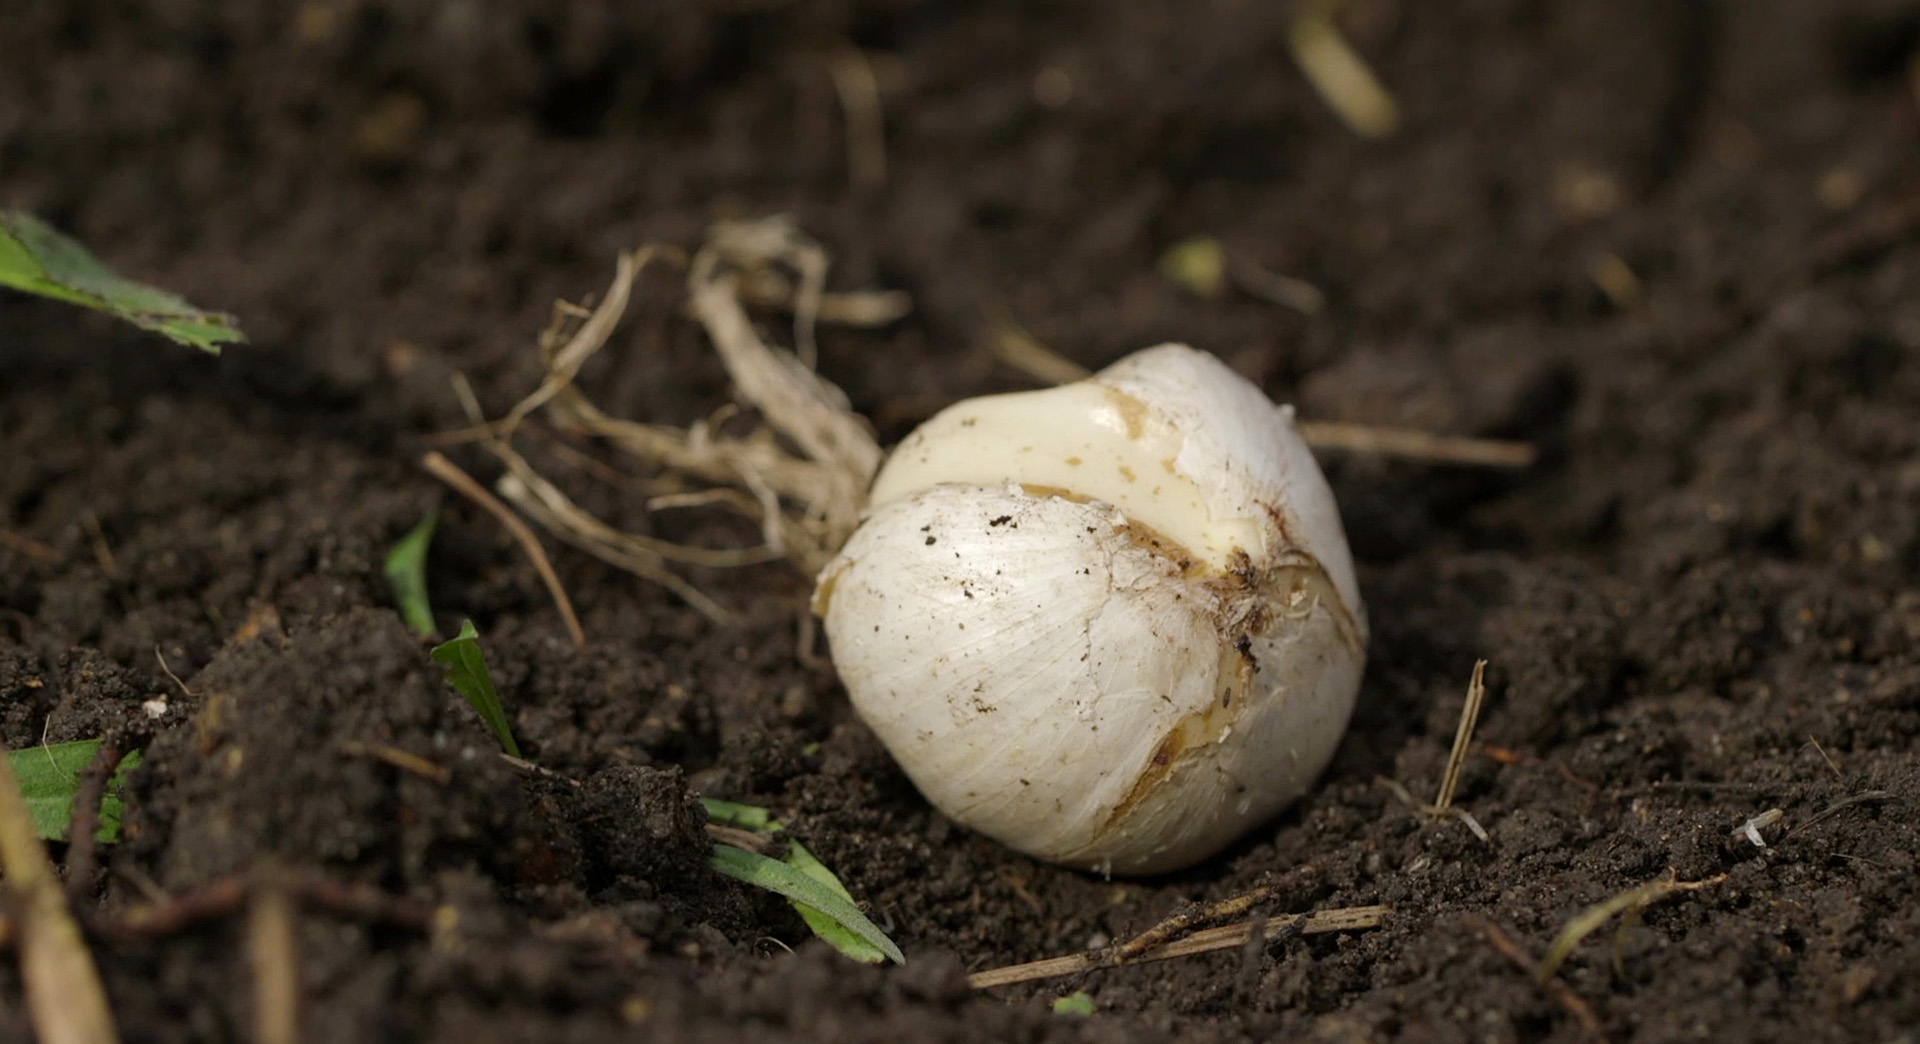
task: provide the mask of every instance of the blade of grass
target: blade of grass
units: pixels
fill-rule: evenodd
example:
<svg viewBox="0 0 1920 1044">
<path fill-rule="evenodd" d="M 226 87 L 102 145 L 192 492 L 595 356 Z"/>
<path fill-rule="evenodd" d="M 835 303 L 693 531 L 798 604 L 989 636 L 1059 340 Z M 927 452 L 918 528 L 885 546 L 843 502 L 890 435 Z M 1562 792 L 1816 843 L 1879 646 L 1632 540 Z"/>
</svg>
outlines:
<svg viewBox="0 0 1920 1044">
<path fill-rule="evenodd" d="M 93 760 L 103 740 L 89 739 L 8 752 L 8 763 L 18 783 L 37 834 L 43 840 L 66 840 L 70 830 L 74 800 L 79 788 L 82 774 Z M 114 843 L 119 837 L 124 808 L 118 792 L 130 771 L 138 765 L 142 755 L 136 750 L 124 758 L 108 785 L 108 790 L 101 803 L 96 839 L 103 843 Z"/>
<path fill-rule="evenodd" d="M 864 963 L 878 963 L 887 956 L 903 963 L 905 959 L 895 956 L 899 951 L 881 947 L 828 912 L 789 896 L 796 910 L 814 933 L 844 955 Z M 800 843 L 789 840 L 785 862 L 842 898 L 851 906 L 853 898 L 836 876 Z"/>
<path fill-rule="evenodd" d="M 479 644 L 477 632 L 470 620 L 463 620 L 459 634 L 453 639 L 432 649 L 431 658 L 446 668 L 448 679 L 478 713 L 498 738 L 504 751 L 515 759 L 521 757 Z"/>
<path fill-rule="evenodd" d="M 1078 991 L 1073 994 L 1056 998 L 1051 1008 L 1055 1015 L 1084 1017 L 1094 1015 L 1096 1008 L 1095 1003 L 1090 995 L 1085 991 Z"/>
<path fill-rule="evenodd" d="M 85 247 L 29 214 L 0 210 L 0 285 L 101 311 L 185 345 L 218 355 L 223 344 L 246 341 L 232 317 L 198 309 L 174 294 L 122 278 L 100 263 Z"/>
<path fill-rule="evenodd" d="M 745 883 L 777 893 L 798 904 L 804 904 L 829 917 L 897 963 L 905 964 L 905 957 L 892 941 L 846 897 L 788 863 L 730 846 L 721 845 L 714 848 L 710 863 L 716 871 Z"/>
<path fill-rule="evenodd" d="M 432 637 L 436 631 L 426 580 L 426 557 L 440 515 L 436 510 L 431 512 L 392 548 L 385 561 L 384 568 L 397 604 L 406 623 L 422 637 Z"/>
<path fill-rule="evenodd" d="M 891 955 L 887 949 L 875 944 L 828 913 L 799 899 L 787 896 L 796 910 L 814 933 L 849 958 L 866 963 L 878 963 Z M 712 823 L 767 834 L 785 831 L 784 827 L 764 808 L 709 798 L 701 798 Z M 839 896 L 851 905 L 854 901 L 852 895 L 832 872 L 802 845 L 789 839 L 784 862 Z"/>
</svg>

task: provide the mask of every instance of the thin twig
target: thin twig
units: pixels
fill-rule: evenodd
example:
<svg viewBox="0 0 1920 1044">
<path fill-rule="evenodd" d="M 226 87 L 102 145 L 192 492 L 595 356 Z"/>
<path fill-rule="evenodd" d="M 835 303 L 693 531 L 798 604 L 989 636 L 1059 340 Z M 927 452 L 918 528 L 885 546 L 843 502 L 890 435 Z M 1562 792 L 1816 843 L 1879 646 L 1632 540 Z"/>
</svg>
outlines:
<svg viewBox="0 0 1920 1044">
<path fill-rule="evenodd" d="M 68 838 L 66 889 L 70 903 L 78 907 L 93 895 L 97 865 L 97 837 L 102 804 L 109 781 L 128 752 L 128 748 L 110 738 L 102 742 L 88 766 L 80 775 L 73 801 Z"/>
<path fill-rule="evenodd" d="M 1819 755 L 1836 777 L 1844 782 L 1845 776 L 1835 761 L 1815 737 L 1809 735 L 1809 741 Z"/>
<path fill-rule="evenodd" d="M 499 751 L 497 756 L 510 765 L 525 774 L 565 782 L 577 787 L 582 785 L 579 781 L 529 761 Z"/>
<path fill-rule="evenodd" d="M 1611 897 L 1582 911 L 1568 922 L 1550 945 L 1538 968 L 1537 977 L 1542 981 L 1550 979 L 1582 940 L 1613 917 L 1628 910 L 1641 908 L 1673 895 L 1696 891 L 1724 881 L 1728 875 L 1722 874 L 1715 877 L 1691 882 L 1664 880 L 1649 882 Z"/>
<path fill-rule="evenodd" d="M 1379 81 L 1361 57 L 1349 45 L 1335 23 L 1335 15 L 1346 0 L 1311 0 L 1298 4 L 1289 31 L 1289 45 L 1298 66 L 1323 99 L 1354 133 L 1376 140 L 1391 135 L 1399 125 L 1399 111 L 1393 97 Z"/>
<path fill-rule="evenodd" d="M 969 985 L 977 990 L 1060 976 L 1112 966 L 1108 951 L 1070 955 L 978 972 L 968 976 Z M 1245 944 L 1257 927 L 1272 919 L 1258 918 L 1200 931 L 1135 957 L 1130 963 L 1145 963 L 1234 948 Z M 1322 911 L 1306 915 L 1298 934 L 1309 935 L 1365 930 L 1379 926 L 1393 912 L 1386 906 L 1362 906 Z"/>
<path fill-rule="evenodd" d="M 1480 658 L 1474 665 L 1467 695 L 1441 785 L 1432 807 L 1436 813 L 1445 813 L 1451 808 L 1457 787 L 1462 766 L 1469 753 L 1472 737 L 1486 693 L 1484 673 L 1489 661 Z"/>
<path fill-rule="evenodd" d="M 162 937 L 175 934 L 214 919 L 234 915 L 248 904 L 255 882 L 242 874 L 214 879 L 182 895 L 133 907 L 116 916 L 95 919 L 91 929 L 107 939 L 122 940 Z M 422 930 L 432 921 L 432 906 L 414 900 L 389 895 L 370 885 L 340 881 L 312 874 L 290 872 L 280 881 L 283 889 L 306 904 L 357 919 Z"/>
<path fill-rule="evenodd" d="M 1010 321 L 1004 323 L 990 337 L 989 346 L 995 359 L 1048 385 L 1060 385 L 1082 380 L 1092 375 L 1093 371 L 1055 352 L 1022 328 Z"/>
<path fill-rule="evenodd" d="M 1162 947 L 1199 926 L 1243 915 L 1256 906 L 1269 901 L 1281 893 L 1302 888 L 1311 883 L 1318 871 L 1311 863 L 1290 870 L 1277 879 L 1227 899 L 1182 910 L 1113 948 L 1109 960 L 1116 965 L 1134 962 L 1145 953 Z"/>
<path fill-rule="evenodd" d="M 1788 830 L 1781 838 L 1782 842 L 1850 808 L 1866 804 L 1897 800 L 1899 796 L 1890 791 L 1878 790 L 1859 793 L 1840 800 L 1801 823 L 1797 824 Z"/>
<path fill-rule="evenodd" d="M 883 109 L 877 80 L 868 57 L 856 47 L 846 46 L 835 50 L 825 62 L 846 117 L 849 175 L 855 188 L 870 192 L 884 187 L 887 179 L 887 160 L 885 144 Z"/>
<path fill-rule="evenodd" d="M 299 1034 L 300 973 L 298 955 L 298 911 L 278 871 L 270 866 L 258 873 L 252 889 L 248 927 L 248 956 L 253 978 L 254 1040 L 260 1044 L 297 1044 Z"/>
<path fill-rule="evenodd" d="M 3 747 L 0 747 L 0 867 L 5 873 L 4 885 L 17 921 L 19 960 L 28 1015 L 37 1038 L 47 1044 L 112 1044 L 119 1038 L 96 967 L 71 913 L 46 848 L 36 832 L 31 815 Z"/>
<path fill-rule="evenodd" d="M 81 513 L 80 518 L 89 536 L 97 562 L 108 577 L 117 577 L 119 573 L 119 566 L 97 514 L 90 508 Z"/>
<path fill-rule="evenodd" d="M 1304 440 L 1316 450 L 1336 450 L 1384 455 L 1436 463 L 1518 469 L 1530 466 L 1537 458 L 1537 451 L 1531 444 L 1517 441 L 1441 435 L 1421 431 L 1344 422 L 1296 420 L 1295 425 Z"/>
<path fill-rule="evenodd" d="M 1293 425 L 1305 442 L 1314 449 L 1376 454 L 1441 464 L 1507 468 L 1528 468 L 1537 458 L 1537 449 L 1527 442 L 1434 434 L 1422 431 L 1346 422 L 1295 420 Z M 1094 372 L 1056 352 L 1010 321 L 1002 324 L 990 339 L 989 348 L 996 359 L 1048 385 L 1064 384 L 1088 378 Z"/>
<path fill-rule="evenodd" d="M 0 544 L 13 549 L 23 554 L 51 563 L 58 563 L 62 557 L 61 552 L 52 546 L 5 528 L 0 528 Z"/>
<path fill-rule="evenodd" d="M 181 691 L 187 697 L 194 698 L 198 695 L 190 689 L 182 679 L 172 670 L 159 645 L 154 648 L 156 658 L 163 672 Z"/>
<path fill-rule="evenodd" d="M 1603 1025 L 1591 1007 L 1568 984 L 1556 978 L 1546 978 L 1541 975 L 1539 965 L 1505 930 L 1489 919 L 1476 915 L 1470 919 L 1475 927 L 1499 953 L 1506 957 L 1528 976 L 1543 987 L 1582 1027 L 1595 1041 L 1606 1044 L 1607 1038 Z"/>
<path fill-rule="evenodd" d="M 350 756 L 361 756 L 370 757 L 440 785 L 447 785 L 452 780 L 452 772 L 447 768 L 417 754 L 387 744 L 367 744 L 356 741 L 348 741 L 341 744 L 341 751 Z"/>
<path fill-rule="evenodd" d="M 93 928 L 100 934 L 111 939 L 132 939 L 172 935 L 209 920 L 235 912 L 245 903 L 250 884 L 245 877 L 234 876 L 217 879 L 182 895 L 133 906 L 117 916 L 96 921 Z"/>
<path fill-rule="evenodd" d="M 419 460 L 426 470 L 486 510 L 502 523 L 520 544 L 532 562 L 562 615 L 576 647 L 585 648 L 585 636 L 568 596 L 537 537 L 516 514 L 450 460 L 437 451 L 430 451 Z"/>
</svg>

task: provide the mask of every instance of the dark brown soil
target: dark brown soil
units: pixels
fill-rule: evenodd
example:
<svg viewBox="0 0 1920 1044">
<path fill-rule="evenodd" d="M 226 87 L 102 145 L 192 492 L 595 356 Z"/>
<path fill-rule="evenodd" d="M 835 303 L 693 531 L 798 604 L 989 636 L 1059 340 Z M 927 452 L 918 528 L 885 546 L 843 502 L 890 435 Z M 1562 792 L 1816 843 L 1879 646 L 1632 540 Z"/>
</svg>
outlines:
<svg viewBox="0 0 1920 1044">
<path fill-rule="evenodd" d="M 1562 972 L 1616 1041 L 1915 1041 L 1920 1012 L 1920 182 L 1913 66 L 1920 8 L 1892 0 L 1363 0 L 1345 28 L 1404 106 L 1402 132 L 1367 144 L 1327 112 L 1287 54 L 1285 5 L 1226 0 L 947 4 L 924 0 L 410 3 L 393 0 L 12 0 L 0 6 L 0 205 L 32 209 L 91 243 L 114 266 L 239 315 L 259 343 L 214 361 L 56 305 L 0 298 L 0 734 L 13 748 L 135 726 L 153 697 L 169 705 L 130 789 L 126 840 L 107 853 L 98 916 L 272 862 L 432 909 L 426 923 L 314 909 L 301 922 L 306 1040 L 1578 1041 L 1590 1035 L 1480 934 L 1488 917 L 1537 954 L 1577 910 L 1644 881 L 1726 877 L 1592 936 Z M 464 372 L 495 410 L 530 389 L 550 302 L 602 288 L 616 251 L 654 238 L 692 246 L 711 219 L 788 211 L 836 254 L 835 286 L 908 289 L 916 314 L 883 332 L 824 331 L 822 367 L 891 438 L 955 397 L 1019 385 L 981 346 L 1003 316 L 1088 365 L 1166 338 L 1210 348 L 1310 416 L 1535 440 L 1543 462 L 1517 474 L 1328 456 L 1376 630 L 1360 714 L 1323 787 L 1231 853 L 1171 879 L 1113 883 L 1014 856 L 932 814 L 849 711 L 828 666 L 804 664 L 794 638 L 806 582 L 776 567 L 700 578 L 743 617 L 724 627 L 579 554 L 556 556 L 591 640 L 576 652 L 533 571 L 498 526 L 412 467 L 426 434 L 460 423 L 448 376 Z M 974 995 L 962 972 L 1079 950 L 1305 863 L 1320 874 L 1275 910 L 1390 903 L 1388 926 Z M 706 871 L 696 792 L 771 805 L 908 950 L 905 969 L 858 969 L 815 942 L 784 904 Z M 97 943 L 114 1010 L 131 1041 L 249 1040 L 252 982 L 238 914 L 146 941 Z M 379 566 L 390 544 L 436 503 L 446 512 L 429 564 L 442 626 L 476 620 L 528 756 L 579 785 L 513 771 L 392 611 Z M 725 401 L 724 377 L 662 277 L 589 381 L 616 414 L 683 422 Z M 1241 293 L 1201 301 L 1157 274 L 1160 251 L 1195 233 L 1324 289 L 1329 306 L 1310 317 Z M 888 126 L 885 187 L 853 190 L 827 57 L 850 42 L 875 56 Z M 1493 690 L 1458 800 L 1492 835 L 1414 815 L 1380 780 L 1434 792 L 1474 659 L 1485 656 Z M 27 1035 L 16 970 L 0 970 L 0 1036 Z M 367 754 L 385 744 L 452 770 L 445 784 Z M 1048 1001 L 1084 988 L 1099 1008 L 1089 1020 L 1053 1015 Z M 1764 850 L 1731 835 L 1749 817 L 1779 807 Z"/>
</svg>

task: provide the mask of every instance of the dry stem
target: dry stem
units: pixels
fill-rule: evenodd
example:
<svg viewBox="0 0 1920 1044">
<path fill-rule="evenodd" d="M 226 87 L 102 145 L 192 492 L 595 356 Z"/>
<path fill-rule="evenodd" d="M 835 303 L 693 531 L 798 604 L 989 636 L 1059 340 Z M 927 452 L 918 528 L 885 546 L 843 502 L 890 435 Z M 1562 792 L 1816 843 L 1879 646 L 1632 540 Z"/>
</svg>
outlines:
<svg viewBox="0 0 1920 1044">
<path fill-rule="evenodd" d="M 847 46 L 835 50 L 825 62 L 846 117 L 847 129 L 848 167 L 854 188 L 871 193 L 885 186 L 887 176 L 883 110 L 877 80 L 868 57 L 857 48 Z"/>
<path fill-rule="evenodd" d="M 1289 29 L 1289 45 L 1298 66 L 1331 109 L 1356 133 L 1363 137 L 1375 139 L 1390 136 L 1399 126 L 1399 111 L 1392 96 L 1343 37 L 1335 23 L 1335 15 L 1346 0 L 1302 0 Z"/>
<path fill-rule="evenodd" d="M 11 548 L 31 557 L 47 562 L 58 562 L 62 556 L 59 550 L 49 545 L 4 528 L 0 528 L 0 544 Z"/>
<path fill-rule="evenodd" d="M 1310 863 L 1290 870 L 1279 878 L 1231 898 L 1181 911 L 1165 919 L 1158 924 L 1113 948 L 1110 957 L 1113 964 L 1131 963 L 1150 951 L 1163 947 L 1178 936 L 1185 935 L 1197 926 L 1245 914 L 1255 906 L 1271 900 L 1281 893 L 1303 887 L 1315 877 L 1317 870 Z"/>
<path fill-rule="evenodd" d="M 1529 976 L 1539 982 L 1555 1000 L 1573 1016 L 1593 1039 L 1601 1044 L 1606 1044 L 1607 1038 L 1602 1024 L 1590 1005 L 1561 980 L 1542 976 L 1540 967 L 1518 942 L 1493 921 L 1482 916 L 1474 916 L 1475 926 L 1494 948 Z"/>
<path fill-rule="evenodd" d="M 508 529 L 527 554 L 561 613 L 576 647 L 581 649 L 585 644 L 584 633 L 564 588 L 537 537 L 515 514 L 450 460 L 437 451 L 429 451 L 419 461 L 426 470 L 492 514 Z"/>
<path fill-rule="evenodd" d="M 1616 895 L 1583 911 L 1568 922 L 1549 947 L 1538 968 L 1537 977 L 1543 982 L 1551 978 L 1574 949 L 1584 938 L 1616 915 L 1631 909 L 1637 909 L 1673 895 L 1696 891 L 1724 881 L 1727 875 L 1722 875 L 1694 882 L 1671 880 L 1649 882 Z"/>
<path fill-rule="evenodd" d="M 298 935 L 298 914 L 292 897 L 276 869 L 267 866 L 259 875 L 252 889 L 248 928 L 248 955 L 253 977 L 255 1041 L 261 1044 L 297 1044 L 299 1037 L 300 976 L 297 943 Z"/>
<path fill-rule="evenodd" d="M 97 970 L 67 905 L 66 898 L 6 756 L 5 748 L 0 746 L 0 862 L 19 937 L 18 950 L 28 1015 L 38 1038 L 48 1044 L 112 1044 L 119 1038 Z"/>
<path fill-rule="evenodd" d="M 1109 951 L 1069 955 L 975 973 L 968 977 L 969 985 L 977 990 L 1073 974 L 1083 971 L 1115 966 Z M 1145 963 L 1234 948 L 1243 945 L 1272 919 L 1258 918 L 1201 931 L 1138 955 L 1127 963 Z M 1393 912 L 1386 906 L 1362 906 L 1322 911 L 1306 915 L 1298 933 L 1306 935 L 1365 930 L 1379 926 Z"/>
<path fill-rule="evenodd" d="M 1451 806 L 1457 787 L 1461 769 L 1470 749 L 1472 737 L 1486 693 L 1484 673 L 1489 661 L 1481 659 L 1474 664 L 1468 692 L 1441 785 L 1432 807 L 1436 813 L 1446 813 Z"/>
<path fill-rule="evenodd" d="M 1294 420 L 1294 426 L 1305 442 L 1314 449 L 1377 454 L 1433 463 L 1506 468 L 1525 468 L 1534 462 L 1538 454 L 1531 444 L 1516 441 L 1441 435 L 1415 430 L 1345 422 Z M 1008 322 L 997 331 L 989 344 L 996 359 L 1050 386 L 1088 378 L 1094 372 L 1053 351 L 1019 327 Z"/>
</svg>

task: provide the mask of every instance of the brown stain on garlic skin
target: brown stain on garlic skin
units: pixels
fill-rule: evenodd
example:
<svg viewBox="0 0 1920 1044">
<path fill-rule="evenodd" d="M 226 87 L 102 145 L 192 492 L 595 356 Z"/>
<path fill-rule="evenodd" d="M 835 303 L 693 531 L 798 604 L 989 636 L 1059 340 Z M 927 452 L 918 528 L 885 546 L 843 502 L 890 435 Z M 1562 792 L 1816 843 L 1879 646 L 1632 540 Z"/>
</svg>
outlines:
<svg viewBox="0 0 1920 1044">
<path fill-rule="evenodd" d="M 1131 817 L 1153 791 L 1170 777 L 1184 757 L 1197 756 L 1206 746 L 1219 742 L 1252 703 L 1260 667 L 1252 641 L 1284 618 L 1305 616 L 1322 607 L 1331 614 L 1338 637 L 1358 655 L 1364 656 L 1365 636 L 1316 557 L 1289 547 L 1268 570 L 1258 569 L 1244 550 L 1236 550 L 1226 569 L 1208 576 L 1202 583 L 1215 595 L 1214 621 L 1222 644 L 1216 677 L 1216 698 L 1206 709 L 1183 716 L 1161 740 L 1127 792 L 1106 816 L 1102 831 L 1114 829 Z M 1165 555 L 1166 549 L 1136 538 L 1146 548 Z"/>
<path fill-rule="evenodd" d="M 1115 388 L 1107 387 L 1102 389 L 1111 403 L 1120 415 L 1126 427 L 1129 439 L 1139 440 L 1142 436 L 1150 409 L 1144 401 Z"/>
</svg>

